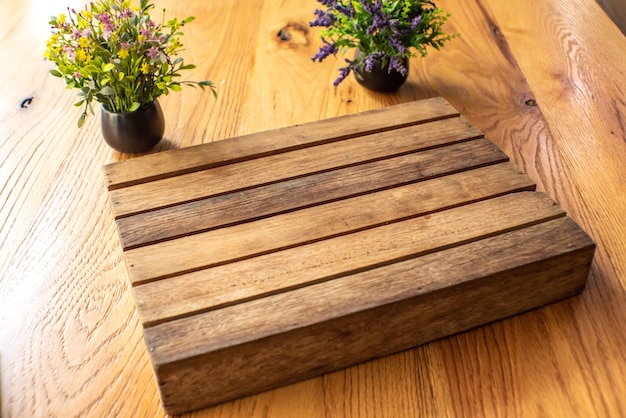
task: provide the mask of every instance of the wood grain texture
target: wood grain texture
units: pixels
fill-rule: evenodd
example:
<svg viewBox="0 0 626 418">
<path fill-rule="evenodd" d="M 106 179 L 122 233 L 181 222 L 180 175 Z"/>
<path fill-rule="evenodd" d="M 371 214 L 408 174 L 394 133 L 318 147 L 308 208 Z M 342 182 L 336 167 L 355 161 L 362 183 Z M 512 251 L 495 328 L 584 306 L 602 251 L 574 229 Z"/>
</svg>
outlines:
<svg viewBox="0 0 626 418">
<path fill-rule="evenodd" d="M 448 247 L 480 239 L 512 229 L 516 229 L 564 216 L 564 212 L 543 196 L 524 193 L 517 193 L 465 206 L 445 210 L 434 214 L 389 224 L 281 251 L 279 247 L 270 249 L 267 255 L 225 265 L 221 268 L 207 270 L 204 274 L 214 277 L 197 282 L 192 280 L 196 277 L 177 277 L 176 284 L 194 288 L 198 306 L 194 309 L 184 297 L 188 291 L 178 292 L 170 279 L 148 284 L 140 287 L 157 287 L 163 283 L 168 292 L 160 297 L 167 297 L 167 305 L 151 299 L 151 294 L 142 291 L 138 294 L 140 314 L 149 321 L 143 321 L 146 327 L 157 321 L 162 322 L 178 316 L 162 314 L 171 310 L 181 316 L 191 316 L 200 311 L 214 309 L 252 299 L 259 299 L 267 295 L 292 288 L 303 288 L 313 283 L 325 281 L 378 265 L 390 264 L 394 261 L 439 251 Z M 150 309 L 159 311 L 153 318 L 150 314 Z M 207 259 L 208 255 L 203 256 L 196 252 L 196 257 Z M 223 288 L 222 293 L 218 293 L 214 288 Z M 212 285 L 203 287 L 203 282 Z M 488 224 L 482 224 L 489 218 Z M 504 212 L 508 218 L 503 219 Z"/>
<path fill-rule="evenodd" d="M 482 133 L 472 126 L 463 118 L 458 117 L 409 127 L 396 129 L 386 132 L 358 137 L 349 153 L 341 155 L 334 151 L 339 140 L 317 146 L 315 159 L 311 156 L 310 147 L 317 145 L 302 143 L 299 150 L 286 149 L 267 151 L 262 160 L 252 155 L 249 160 L 227 164 L 228 160 L 223 161 L 219 167 L 207 167 L 204 163 L 199 166 L 204 168 L 184 175 L 146 182 L 130 186 L 121 182 L 116 182 L 114 187 L 110 187 L 110 196 L 117 218 L 208 197 L 207 190 L 216 195 L 287 179 L 300 177 L 305 174 L 328 171 L 331 167 L 348 166 L 368 161 L 374 161 L 390 155 L 400 155 L 422 149 L 432 148 L 450 142 L 452 138 L 461 141 L 483 137 Z M 106 165 L 105 171 L 109 179 L 116 176 L 122 167 L 131 169 L 126 174 L 130 176 L 135 175 L 142 166 L 129 167 L 127 162 L 121 166 L 115 165 Z M 271 134 L 271 139 L 274 144 L 286 137 L 302 135 L 300 125 Z M 209 148 L 195 148 L 214 158 L 222 153 L 223 143 L 217 141 Z M 231 138 L 233 142 L 245 141 L 245 145 L 254 145 L 256 140 L 248 138 Z M 160 170 L 167 166 L 166 160 L 158 163 Z M 383 141 L 390 143 L 384 149 L 378 145 Z M 164 189 L 168 189 L 167 195 L 159 192 Z M 267 136 L 258 135 L 260 139 Z M 322 127 L 328 123 L 323 121 Z M 312 122 L 307 128 L 311 129 Z"/>
<path fill-rule="evenodd" d="M 264 226 L 274 248 L 285 248 L 343 234 L 351 230 L 360 230 L 382 225 L 402 219 L 446 209 L 512 192 L 533 190 L 535 186 L 523 175 L 512 170 L 510 164 L 505 163 L 460 173 L 442 178 L 346 200 L 295 213 L 276 216 L 274 224 L 281 227 L 274 230 L 264 220 Z M 298 262 L 286 267 L 283 253 L 270 254 L 239 262 L 185 274 L 135 287 L 134 292 L 138 302 L 143 323 L 147 326 L 168 318 L 175 318 L 190 312 L 205 310 L 212 306 L 224 305 L 250 297 L 245 293 L 253 290 L 257 294 L 268 293 L 278 287 L 289 288 L 301 283 L 315 269 L 306 258 L 309 247 L 303 249 Z M 232 228 L 230 233 L 244 242 L 257 234 L 259 221 Z M 324 231 L 324 235 L 311 235 L 311 231 Z M 233 277 L 228 280 L 217 280 L 227 274 Z M 290 271 L 292 275 L 297 273 L 298 277 L 286 276 L 286 271 Z M 322 243 L 317 245 L 322 251 L 326 246 Z M 386 205 L 379 205 L 383 200 Z"/>
<path fill-rule="evenodd" d="M 234 192 L 126 217 L 117 221 L 123 248 L 132 248 L 156 242 L 163 241 L 238 223 L 334 201 L 341 198 L 357 196 L 382 190 L 401 184 L 407 184 L 468 169 L 507 161 L 507 157 L 484 138 L 440 148 L 339 169 Z M 344 151 L 350 153 L 350 147 Z"/>
<path fill-rule="evenodd" d="M 427 255 L 301 289 L 153 327 L 146 330 L 146 341 L 154 359 L 162 396 L 167 408 L 175 413 L 282 385 L 369 359 L 374 352 L 376 356 L 387 355 L 442 336 L 471 328 L 489 318 L 493 320 L 522 312 L 536 306 L 538 294 L 546 302 L 576 294 L 584 286 L 593 249 L 587 236 L 572 221 L 566 220 L 573 229 L 566 233 L 560 224 L 548 223 Z M 214 384 L 201 384 L 208 374 L 218 378 Z M 476 269 L 476 257 L 487 262 Z M 541 241 L 536 234 L 547 233 Z M 430 272 L 424 275 L 413 274 L 422 271 Z M 556 256 L 564 250 L 568 255 Z M 484 282 L 477 277 L 490 278 Z M 561 240 L 558 232 L 565 232 Z M 581 233 L 577 238 L 571 233 Z"/>
<path fill-rule="evenodd" d="M 192 414 L 209 417 L 288 417 L 543 416 L 625 417 L 626 347 L 626 228 L 624 216 L 626 135 L 623 123 L 625 111 L 625 39 L 593 1 L 557 0 L 534 3 L 481 0 L 462 2 L 442 0 L 437 4 L 453 13 L 447 27 L 463 34 L 440 52 L 413 62 L 409 84 L 393 95 L 369 94 L 350 80 L 335 90 L 332 85 L 340 59 L 318 64 L 309 61 L 319 43 L 312 29 L 303 30 L 317 4 L 314 0 L 269 2 L 261 0 L 190 2 L 158 1 L 157 8 L 166 7 L 169 16 L 195 15 L 197 19 L 185 29 L 185 58 L 198 66 L 193 78 L 215 80 L 219 87 L 219 100 L 191 89 L 163 98 L 167 136 L 154 152 L 189 146 L 440 95 L 457 107 L 593 237 L 598 245 L 589 285 L 581 297 L 395 355 Z M 0 45 L 6 56 L 0 71 L 0 366 L 2 416 L 164 416 L 144 343 L 103 182 L 101 165 L 132 158 L 112 151 L 102 142 L 96 117 L 80 130 L 74 128 L 79 110 L 72 107 L 75 92 L 65 91 L 59 80 L 47 75 L 49 65 L 41 59 L 49 17 L 82 3 L 74 0 L 4 2 L 4 13 L 0 17 Z M 283 28 L 294 36 L 285 41 L 275 35 Z M 32 96 L 30 107 L 22 108 L 19 103 Z"/>
</svg>

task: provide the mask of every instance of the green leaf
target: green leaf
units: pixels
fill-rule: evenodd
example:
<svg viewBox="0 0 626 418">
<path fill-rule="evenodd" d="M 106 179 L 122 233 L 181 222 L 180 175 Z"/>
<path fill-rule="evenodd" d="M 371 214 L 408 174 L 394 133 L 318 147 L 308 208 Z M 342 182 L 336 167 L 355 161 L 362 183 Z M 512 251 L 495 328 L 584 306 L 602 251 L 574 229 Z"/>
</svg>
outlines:
<svg viewBox="0 0 626 418">
<path fill-rule="evenodd" d="M 57 70 L 53 69 L 51 71 L 50 69 L 50 74 L 51 74 L 56 77 L 63 77 L 63 74 Z"/>
<path fill-rule="evenodd" d="M 107 63 L 102 66 L 102 70 L 105 72 L 109 72 L 113 70 L 115 67 L 115 65 L 111 63 Z"/>
<path fill-rule="evenodd" d="M 124 79 L 125 75 L 123 72 L 120 72 L 118 75 L 118 80 L 121 81 Z"/>
<path fill-rule="evenodd" d="M 182 90 L 181 86 L 179 84 L 175 83 L 174 83 L 169 86 L 169 88 L 173 91 L 178 92 Z"/>
<path fill-rule="evenodd" d="M 195 18 L 194 16 L 190 16 L 190 17 L 185 18 L 182 22 L 183 25 L 187 23 L 191 22 L 196 19 Z"/>
<path fill-rule="evenodd" d="M 130 108 L 129 107 L 129 112 L 133 112 L 139 109 L 141 105 L 141 104 L 137 102 L 133 102 Z"/>
<path fill-rule="evenodd" d="M 95 65 L 88 65 L 83 68 L 87 73 L 96 73 L 100 71 Z M 81 72 L 82 74 L 82 70 L 81 68 Z"/>
<path fill-rule="evenodd" d="M 115 92 L 113 88 L 109 86 L 107 86 L 102 89 L 101 89 L 99 93 L 106 96 L 110 96 L 115 94 Z"/>
<path fill-rule="evenodd" d="M 81 128 L 84 124 L 86 116 L 87 116 L 86 113 L 82 113 L 78 120 L 78 127 Z"/>
</svg>

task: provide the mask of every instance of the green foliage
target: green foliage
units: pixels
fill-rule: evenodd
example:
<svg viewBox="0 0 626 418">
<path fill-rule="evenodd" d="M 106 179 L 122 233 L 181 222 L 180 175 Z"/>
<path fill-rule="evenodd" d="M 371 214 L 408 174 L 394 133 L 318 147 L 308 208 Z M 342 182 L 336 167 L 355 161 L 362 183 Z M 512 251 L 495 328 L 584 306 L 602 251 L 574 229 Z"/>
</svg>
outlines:
<svg viewBox="0 0 626 418">
<path fill-rule="evenodd" d="M 348 66 L 341 69 L 341 77 L 335 82 L 336 86 L 353 69 L 371 66 L 373 61 L 380 61 L 402 72 L 407 70 L 401 64 L 404 60 L 417 55 L 427 56 L 429 46 L 437 50 L 459 34 L 446 34 L 442 28 L 449 15 L 430 1 L 418 0 L 317 0 L 326 8 L 315 10 L 316 19 L 309 25 L 324 27 L 320 33 L 323 45 L 313 59 L 320 61 L 331 55 L 354 48 L 361 51 L 354 60 L 348 60 Z"/>
<path fill-rule="evenodd" d="M 47 43 L 45 57 L 55 63 L 57 68 L 50 71 L 53 76 L 63 78 L 68 89 L 79 89 L 76 106 L 85 106 L 77 124 L 82 126 L 88 113 L 93 113 L 92 101 L 100 102 L 109 111 L 117 113 L 132 112 L 152 102 L 160 96 L 179 91 L 183 85 L 210 89 L 216 97 L 215 85 L 210 81 L 179 81 L 182 72 L 196 67 L 191 64 L 185 64 L 183 58 L 177 57 L 183 46 L 181 39 L 183 33 L 180 29 L 195 19 L 191 16 L 180 21 L 176 18 L 160 24 L 154 22 L 148 12 L 155 6 L 147 0 L 140 0 L 140 7 L 132 6 L 130 0 L 102 0 L 91 3 L 79 12 L 68 9 L 68 13 L 51 18 L 52 33 Z"/>
</svg>

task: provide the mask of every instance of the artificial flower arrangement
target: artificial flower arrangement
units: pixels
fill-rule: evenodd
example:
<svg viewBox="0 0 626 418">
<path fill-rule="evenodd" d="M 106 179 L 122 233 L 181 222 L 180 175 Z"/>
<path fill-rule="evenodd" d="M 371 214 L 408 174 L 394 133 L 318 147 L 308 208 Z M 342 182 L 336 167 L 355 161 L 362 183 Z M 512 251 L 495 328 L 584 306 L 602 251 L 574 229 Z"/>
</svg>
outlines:
<svg viewBox="0 0 626 418">
<path fill-rule="evenodd" d="M 443 32 L 442 27 L 449 15 L 430 1 L 418 0 L 318 0 L 326 9 L 315 9 L 316 19 L 308 24 L 325 28 L 320 33 L 323 44 L 312 60 L 322 62 L 326 57 L 351 48 L 358 49 L 354 59 L 345 59 L 347 65 L 339 69 L 340 75 L 333 84 L 338 85 L 353 71 L 370 71 L 377 62 L 389 72 L 396 71 L 405 76 L 408 71 L 407 65 L 408 59 L 417 55 L 416 51 L 426 57 L 428 46 L 438 49 L 458 34 L 447 34 Z"/>
<path fill-rule="evenodd" d="M 191 17 L 181 20 L 175 18 L 158 24 L 153 21 L 149 12 L 155 6 L 146 0 L 141 0 L 139 6 L 132 6 L 130 0 L 101 0 L 91 3 L 79 12 L 68 8 L 68 13 L 51 18 L 52 34 L 48 40 L 45 56 L 56 64 L 57 69 L 50 70 L 53 75 L 64 79 L 67 87 L 79 89 L 77 106 L 85 106 L 78 122 L 79 127 L 83 125 L 88 112 L 93 114 L 92 101 L 100 102 L 110 113 L 128 113 L 133 112 L 153 102 L 161 95 L 166 95 L 171 91 L 180 91 L 182 85 L 208 87 L 216 95 L 214 84 L 210 81 L 179 81 L 182 71 L 196 68 L 191 64 L 185 64 L 183 58 L 177 56 L 182 48 L 181 38 L 183 34 L 180 29 L 195 18 Z"/>
</svg>

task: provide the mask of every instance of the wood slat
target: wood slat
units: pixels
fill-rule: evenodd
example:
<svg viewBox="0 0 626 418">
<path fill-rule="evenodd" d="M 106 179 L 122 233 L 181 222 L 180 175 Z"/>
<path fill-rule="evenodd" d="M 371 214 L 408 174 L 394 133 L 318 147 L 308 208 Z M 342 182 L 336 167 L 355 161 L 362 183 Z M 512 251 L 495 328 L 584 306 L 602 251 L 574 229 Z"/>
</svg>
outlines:
<svg viewBox="0 0 626 418">
<path fill-rule="evenodd" d="M 434 149 L 312 175 L 170 207 L 119 219 L 117 223 L 123 247 L 128 249 L 202 232 L 221 227 L 258 219 L 281 213 L 389 188 L 487 165 L 508 161 L 507 157 L 485 138 L 453 144 L 447 147 Z M 351 147 L 344 147 L 340 152 L 350 153 Z"/>
<path fill-rule="evenodd" d="M 459 207 L 409 220 L 337 237 L 236 262 L 135 287 L 135 291 L 144 328 L 163 322 L 231 305 L 350 274 L 382 264 L 390 264 L 402 259 L 433 252 L 498 233 L 563 216 L 564 212 L 550 202 L 544 195 L 522 193 L 509 195 L 464 207 Z M 529 206 L 537 211 L 528 211 Z M 502 220 L 504 211 L 507 217 Z"/>
<path fill-rule="evenodd" d="M 110 199 L 117 218 L 166 207 L 288 179 L 395 156 L 462 141 L 482 137 L 482 133 L 472 126 L 462 116 L 383 132 L 355 137 L 344 141 L 340 144 L 332 143 L 267 156 L 263 158 L 239 162 L 187 174 L 116 189 L 110 192 Z M 336 152 L 339 144 L 345 151 Z"/>
<path fill-rule="evenodd" d="M 318 144 L 328 143 L 356 136 L 389 130 L 445 118 L 458 116 L 459 112 L 446 101 L 439 97 L 396 105 L 393 109 L 385 108 L 348 115 L 305 124 L 291 126 L 267 132 L 262 132 L 233 138 L 226 144 L 220 141 L 209 144 L 147 155 L 139 161 L 128 160 L 106 165 L 104 169 L 107 187 L 110 190 L 201 170 L 230 163 L 258 158 L 280 152 L 285 152 Z"/>
<path fill-rule="evenodd" d="M 129 270 L 135 282 L 142 282 L 163 278 L 182 273 L 189 272 L 215 265 L 263 254 L 281 249 L 281 230 L 288 228 L 288 224 L 266 221 L 261 229 L 258 224 L 252 226 L 249 235 L 236 234 L 232 229 L 225 228 L 210 232 L 193 235 L 149 246 L 126 250 L 126 259 Z M 305 214 L 300 219 L 299 229 L 311 231 L 306 221 L 311 218 Z M 314 236 L 325 236 L 326 225 L 320 225 L 319 230 L 308 232 Z M 532 195 L 524 195 L 521 199 L 511 194 L 510 198 L 518 204 L 522 204 L 521 200 Z M 307 234 L 298 234 L 301 244 L 306 238 Z M 376 208 L 368 207 L 369 213 L 375 212 Z M 292 247 L 298 243 L 291 243 Z M 273 224 L 276 229 L 272 231 Z M 380 206 L 380 201 L 375 204 Z M 273 221 L 281 222 L 281 219 Z"/>
<path fill-rule="evenodd" d="M 538 301 L 545 303 L 571 296 L 583 289 L 593 253 L 593 243 L 569 218 L 559 219 L 380 268 L 357 273 L 335 280 L 145 329 L 145 335 L 159 378 L 161 395 L 171 413 L 212 404 L 310 377 L 376 356 L 385 355 L 485 323 L 532 309 Z"/>
</svg>

